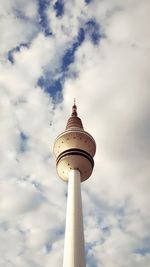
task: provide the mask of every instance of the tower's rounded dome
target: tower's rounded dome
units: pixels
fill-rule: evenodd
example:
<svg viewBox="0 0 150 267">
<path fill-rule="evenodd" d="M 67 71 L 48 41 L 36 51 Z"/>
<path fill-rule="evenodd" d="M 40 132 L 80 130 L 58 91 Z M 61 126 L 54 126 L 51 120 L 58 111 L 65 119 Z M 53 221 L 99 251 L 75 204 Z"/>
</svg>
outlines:
<svg viewBox="0 0 150 267">
<path fill-rule="evenodd" d="M 68 175 L 70 170 L 75 169 L 79 170 L 80 172 L 81 177 L 81 181 L 83 181 L 89 178 L 92 172 L 94 166 L 94 162 L 93 158 L 95 154 L 96 149 L 96 145 L 94 140 L 92 136 L 88 133 L 84 131 L 81 119 L 77 116 L 77 108 L 75 104 L 74 104 L 72 109 L 72 113 L 70 118 L 69 118 L 67 123 L 66 130 L 57 137 L 54 144 L 54 153 L 56 160 L 56 166 L 59 177 L 66 181 L 68 180 Z"/>
</svg>

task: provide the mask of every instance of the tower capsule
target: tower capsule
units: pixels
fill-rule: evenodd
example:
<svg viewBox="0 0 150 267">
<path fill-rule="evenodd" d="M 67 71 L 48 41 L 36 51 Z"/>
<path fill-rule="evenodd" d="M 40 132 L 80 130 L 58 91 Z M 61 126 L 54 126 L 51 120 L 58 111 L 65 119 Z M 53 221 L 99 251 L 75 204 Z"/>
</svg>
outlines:
<svg viewBox="0 0 150 267">
<path fill-rule="evenodd" d="M 80 176 L 81 182 L 87 180 L 90 176 L 92 172 L 94 166 L 94 162 L 93 158 L 95 154 L 96 150 L 96 145 L 95 141 L 91 135 L 87 132 L 84 130 L 82 122 L 77 113 L 77 107 L 75 103 L 72 107 L 72 113 L 69 119 L 68 120 L 67 125 L 65 131 L 60 134 L 56 139 L 54 145 L 54 153 L 56 160 L 56 167 L 59 177 L 65 181 L 68 181 L 69 173 L 72 170 L 77 170 L 80 172 Z"/>
</svg>

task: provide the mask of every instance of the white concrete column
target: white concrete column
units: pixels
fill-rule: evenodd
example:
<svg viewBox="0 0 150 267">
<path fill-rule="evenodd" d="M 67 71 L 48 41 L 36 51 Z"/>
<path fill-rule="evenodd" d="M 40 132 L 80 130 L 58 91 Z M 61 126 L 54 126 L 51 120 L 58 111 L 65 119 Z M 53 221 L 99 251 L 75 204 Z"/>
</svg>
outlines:
<svg viewBox="0 0 150 267">
<path fill-rule="evenodd" d="M 68 190 L 67 207 L 66 222 L 65 239 L 64 252 L 63 267 L 86 267 L 85 259 L 84 240 L 83 222 L 82 209 L 81 191 L 80 182 L 80 172 L 77 170 L 71 170 L 69 174 L 68 185 Z"/>
</svg>

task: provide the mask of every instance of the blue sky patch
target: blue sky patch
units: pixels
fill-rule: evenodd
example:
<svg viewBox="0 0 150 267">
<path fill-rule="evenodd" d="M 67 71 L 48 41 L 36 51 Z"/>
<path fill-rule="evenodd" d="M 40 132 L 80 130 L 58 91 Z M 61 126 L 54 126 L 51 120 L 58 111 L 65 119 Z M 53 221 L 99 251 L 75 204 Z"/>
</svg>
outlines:
<svg viewBox="0 0 150 267">
<path fill-rule="evenodd" d="M 28 136 L 24 133 L 22 132 L 20 132 L 20 150 L 22 153 L 26 151 L 27 147 Z"/>
<path fill-rule="evenodd" d="M 135 250 L 134 251 L 135 254 L 139 254 L 143 256 L 147 254 L 150 254 L 150 248 L 148 247 L 140 247 L 142 248 L 138 248 Z"/>
<path fill-rule="evenodd" d="M 62 62 L 62 70 L 65 71 L 67 70 L 69 65 L 74 61 L 74 56 L 77 49 L 83 42 L 85 38 L 85 33 L 83 28 L 80 28 L 77 38 L 70 48 L 67 50 L 63 57 Z"/>
<path fill-rule="evenodd" d="M 143 256 L 147 255 L 145 254 L 150 254 L 150 236 L 148 236 L 142 240 L 141 241 L 141 245 L 133 251 L 135 252 L 133 253 L 139 254 Z"/>
<path fill-rule="evenodd" d="M 44 89 L 45 92 L 47 93 L 53 98 L 54 102 L 58 102 L 62 100 L 62 93 L 61 95 L 62 87 L 62 82 L 64 82 L 60 79 L 58 79 L 56 80 L 51 78 L 51 76 L 47 73 L 43 76 L 42 76 L 39 78 L 37 83 L 38 85 L 39 86 Z"/>
<path fill-rule="evenodd" d="M 47 16 L 46 11 L 49 6 L 50 0 L 38 0 L 38 7 L 39 19 L 39 23 L 43 32 L 44 32 L 45 36 L 53 35 L 52 34 L 52 33 L 49 27 Z"/>
<path fill-rule="evenodd" d="M 45 253 L 49 253 L 51 251 L 52 247 L 52 246 L 51 242 L 47 242 L 44 246 L 44 251 Z"/>
<path fill-rule="evenodd" d="M 29 47 L 29 44 L 25 43 L 22 43 L 20 44 L 14 48 L 12 48 L 12 49 L 8 51 L 7 57 L 9 61 L 13 64 L 14 62 L 14 55 L 15 53 L 20 51 L 22 47 Z"/>
<path fill-rule="evenodd" d="M 91 252 L 93 245 L 89 246 L 88 245 L 88 249 L 85 245 L 86 255 L 86 261 L 90 267 L 98 267 L 99 266 L 100 267 L 101 265 L 97 265 L 96 261 L 94 257 Z"/>
<path fill-rule="evenodd" d="M 93 1 L 91 0 L 85 0 L 86 5 L 87 4 L 89 4 Z"/>
<path fill-rule="evenodd" d="M 16 17 L 17 18 L 23 20 L 28 20 L 28 19 L 23 13 L 23 11 L 16 8 L 14 9 L 14 13 Z"/>
<path fill-rule="evenodd" d="M 56 12 L 56 16 L 58 17 L 63 15 L 64 13 L 64 1 L 62 0 L 57 0 L 54 6 L 54 8 Z"/>
<path fill-rule="evenodd" d="M 100 31 L 100 27 L 98 23 L 97 24 L 96 20 L 92 19 L 88 21 L 87 21 L 85 25 L 85 29 L 87 36 L 88 34 L 90 38 L 93 43 L 94 45 L 95 43 L 95 45 L 99 43 L 101 36 Z"/>
<path fill-rule="evenodd" d="M 62 59 L 62 71 L 67 71 L 70 64 L 74 62 L 74 59 L 75 53 L 78 48 L 84 41 L 86 36 L 89 36 L 93 44 L 95 44 L 95 45 L 99 43 L 101 37 L 100 33 L 100 29 L 99 25 L 95 20 L 91 19 L 92 20 L 87 21 L 84 27 L 85 28 L 80 28 L 79 31 L 78 35 L 76 39 L 70 48 L 67 50 Z"/>
<path fill-rule="evenodd" d="M 92 20 L 87 21 L 84 26 L 79 29 L 78 34 L 74 40 L 71 46 L 67 49 L 62 57 L 62 61 L 60 69 L 61 77 L 62 78 L 54 79 L 50 73 L 44 73 L 43 76 L 39 77 L 37 84 L 39 86 L 47 93 L 53 98 L 54 103 L 56 103 L 62 101 L 62 89 L 64 81 L 64 79 L 69 75 L 73 75 L 75 74 L 70 74 L 68 71 L 70 64 L 74 63 L 75 54 L 77 50 L 82 44 L 84 41 L 86 36 L 90 36 L 90 38 L 94 44 L 98 43 L 100 38 L 99 25 L 96 21 L 91 19 Z M 60 10 L 60 5 L 63 5 L 63 1 L 58 1 L 55 3 L 55 7 L 56 11 L 61 13 Z M 41 11 L 44 15 L 45 10 L 47 6 L 47 1 L 43 1 L 46 3 L 42 4 Z"/>
</svg>

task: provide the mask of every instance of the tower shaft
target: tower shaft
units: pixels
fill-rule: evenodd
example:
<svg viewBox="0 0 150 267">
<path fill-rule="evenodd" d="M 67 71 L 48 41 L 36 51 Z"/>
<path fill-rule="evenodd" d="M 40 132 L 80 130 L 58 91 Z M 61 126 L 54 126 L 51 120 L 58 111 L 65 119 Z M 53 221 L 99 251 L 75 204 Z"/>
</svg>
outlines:
<svg viewBox="0 0 150 267">
<path fill-rule="evenodd" d="M 85 259 L 84 238 L 83 223 L 82 208 L 81 191 L 80 172 L 77 170 L 72 170 L 69 172 L 68 187 L 67 209 L 66 221 L 65 238 L 64 252 L 63 267 L 84 267 L 86 266 Z"/>
</svg>

